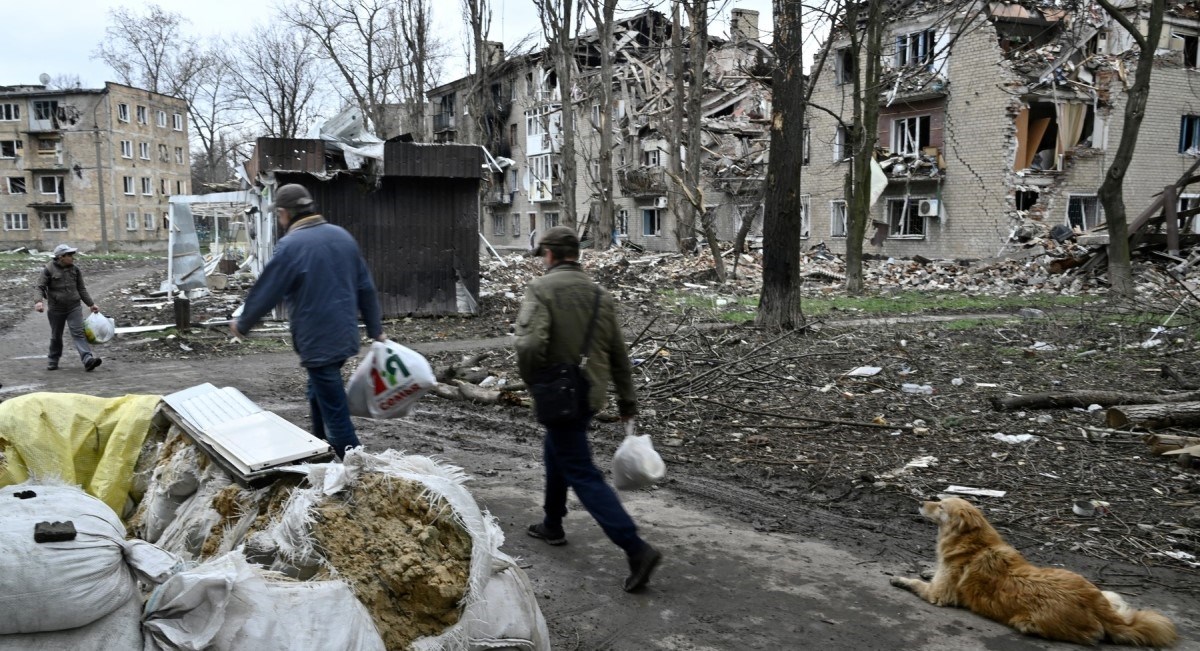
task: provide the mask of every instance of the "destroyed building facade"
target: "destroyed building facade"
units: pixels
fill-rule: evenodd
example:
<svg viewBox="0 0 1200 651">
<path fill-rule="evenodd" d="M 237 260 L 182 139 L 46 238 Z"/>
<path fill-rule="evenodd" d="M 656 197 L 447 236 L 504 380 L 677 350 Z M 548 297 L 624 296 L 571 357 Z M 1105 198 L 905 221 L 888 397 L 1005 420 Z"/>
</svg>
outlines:
<svg viewBox="0 0 1200 651">
<path fill-rule="evenodd" d="M 669 170 L 672 101 L 685 101 L 673 95 L 671 69 L 671 21 L 652 9 L 617 22 L 614 28 L 614 71 L 612 80 L 600 80 L 600 44 L 595 31 L 581 35 L 576 46 L 577 72 L 571 89 L 561 89 L 546 51 L 505 58 L 501 44 L 490 44 L 493 63 L 484 75 L 485 114 L 473 123 L 468 108 L 474 77 L 467 76 L 429 91 L 431 130 L 437 142 L 471 142 L 485 146 L 492 158 L 485 185 L 480 230 L 494 247 L 528 247 L 532 233 L 560 224 L 567 200 L 575 204 L 579 222 L 597 226 L 600 200 L 600 109 L 597 88 L 606 81 L 614 88 L 612 110 L 615 229 L 620 238 L 651 250 L 675 250 L 675 220 L 668 197 L 675 192 Z M 731 40 L 710 37 L 705 69 L 702 127 L 702 187 L 705 209 L 716 212 L 718 236 L 732 241 L 745 214 L 756 220 L 750 235 L 761 234 L 762 188 L 767 162 L 771 94 L 768 84 L 771 54 L 758 40 L 758 12 L 733 8 Z M 561 184 L 562 105 L 575 107 L 577 184 L 575 197 L 564 197 Z"/>
<path fill-rule="evenodd" d="M 49 249 L 61 242 L 69 242 L 83 250 L 165 250 L 168 238 L 165 222 L 169 195 L 187 194 L 190 189 L 190 164 L 186 102 L 180 99 L 107 81 L 104 88 L 54 90 L 41 85 L 0 87 L 0 211 L 4 219 L 0 247 Z"/>
<path fill-rule="evenodd" d="M 890 20 L 885 36 L 876 152 L 878 184 L 887 183 L 872 209 L 863 252 L 893 257 L 981 258 L 994 256 L 1017 243 L 1045 235 L 1057 224 L 1086 232 L 1105 222 L 1097 193 L 1120 140 L 1126 99 L 1125 86 L 1136 66 L 1137 47 L 1131 35 L 1094 4 L 1068 11 L 1053 2 L 1016 2 L 915 3 L 903 16 Z M 1195 9 L 1178 5 L 1168 10 L 1157 52 L 1146 115 L 1124 189 L 1127 211 L 1134 216 L 1194 163 L 1200 148 L 1200 72 L 1197 67 L 1200 26 Z M 825 67 L 814 77 L 813 106 L 808 112 L 806 160 L 801 177 L 806 243 L 844 252 L 847 231 L 846 176 L 850 156 L 844 127 L 833 115 L 850 125 L 854 66 L 845 33 L 834 32 Z M 1126 14 L 1144 29 L 1145 19 L 1130 2 Z M 1181 208 L 1200 204 L 1200 195 L 1182 195 Z"/>
</svg>

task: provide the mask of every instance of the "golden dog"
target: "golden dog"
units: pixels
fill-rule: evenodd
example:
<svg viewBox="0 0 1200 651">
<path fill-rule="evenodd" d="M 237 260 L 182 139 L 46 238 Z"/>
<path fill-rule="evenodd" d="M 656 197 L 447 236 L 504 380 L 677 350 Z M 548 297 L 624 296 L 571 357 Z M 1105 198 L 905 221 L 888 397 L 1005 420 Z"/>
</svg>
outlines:
<svg viewBox="0 0 1200 651">
<path fill-rule="evenodd" d="M 948 498 L 941 501 L 925 502 L 919 511 L 922 515 L 938 523 L 937 565 L 931 582 L 894 576 L 892 584 L 912 591 L 930 603 L 941 606 L 961 606 L 983 616 L 1008 625 L 1023 633 L 1037 635 L 1050 639 L 1093 645 L 1106 638 L 1117 643 L 1159 647 L 1172 646 L 1178 638 L 1174 624 L 1158 612 L 1133 610 L 1115 593 L 1102 591 L 1078 574 L 1062 569 L 1036 567 L 1027 562 L 1021 554 L 1006 543 L 975 506 L 960 498 Z"/>
</svg>

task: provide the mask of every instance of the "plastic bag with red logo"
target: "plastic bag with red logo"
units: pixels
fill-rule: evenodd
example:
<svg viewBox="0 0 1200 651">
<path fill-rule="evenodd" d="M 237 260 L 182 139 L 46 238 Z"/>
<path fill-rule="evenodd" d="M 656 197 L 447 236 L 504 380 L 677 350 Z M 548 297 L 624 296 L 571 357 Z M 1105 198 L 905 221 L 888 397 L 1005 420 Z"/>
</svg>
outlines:
<svg viewBox="0 0 1200 651">
<path fill-rule="evenodd" d="M 419 353 L 392 341 L 374 343 L 353 374 L 346 388 L 351 415 L 380 419 L 394 418 L 406 415 L 419 398 L 437 384 L 436 377 L 428 361 Z"/>
</svg>

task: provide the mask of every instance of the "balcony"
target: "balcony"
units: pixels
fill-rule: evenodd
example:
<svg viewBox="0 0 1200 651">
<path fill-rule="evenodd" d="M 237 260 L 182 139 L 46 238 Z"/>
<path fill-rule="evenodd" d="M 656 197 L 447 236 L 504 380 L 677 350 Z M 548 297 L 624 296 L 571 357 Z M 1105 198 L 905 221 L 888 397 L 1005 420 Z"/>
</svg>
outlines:
<svg viewBox="0 0 1200 651">
<path fill-rule="evenodd" d="M 641 167 L 639 168 L 625 171 L 619 174 L 619 181 L 622 192 L 626 195 L 639 198 L 650 196 L 661 196 L 666 194 L 667 188 L 665 168 L 661 167 Z"/>
<path fill-rule="evenodd" d="M 432 116 L 433 124 L 433 132 L 438 132 L 454 130 L 456 129 L 455 122 L 455 115 L 451 113 L 439 113 Z"/>
<path fill-rule="evenodd" d="M 512 195 L 511 191 L 502 190 L 498 191 L 492 191 L 485 194 L 484 200 L 487 205 L 492 206 L 506 206 L 512 204 Z"/>
</svg>

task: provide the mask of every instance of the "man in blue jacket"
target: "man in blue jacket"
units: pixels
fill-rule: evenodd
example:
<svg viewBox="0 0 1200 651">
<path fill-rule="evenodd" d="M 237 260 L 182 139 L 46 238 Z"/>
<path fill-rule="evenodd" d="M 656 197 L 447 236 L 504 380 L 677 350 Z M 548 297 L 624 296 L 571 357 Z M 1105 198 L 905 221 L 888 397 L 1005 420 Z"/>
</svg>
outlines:
<svg viewBox="0 0 1200 651">
<path fill-rule="evenodd" d="M 311 195 L 298 183 L 281 186 L 276 192 L 274 208 L 282 235 L 271 259 L 248 295 L 241 317 L 229 325 L 234 336 L 242 337 L 282 300 L 287 307 L 294 347 L 308 373 L 307 397 L 310 403 L 313 435 L 328 441 L 340 459 L 346 450 L 360 445 L 351 420 L 341 373 L 345 361 L 359 352 L 358 318 L 361 312 L 369 337 L 379 341 L 385 341 L 375 286 L 355 240 L 345 229 L 329 223 L 317 213 Z"/>
</svg>

